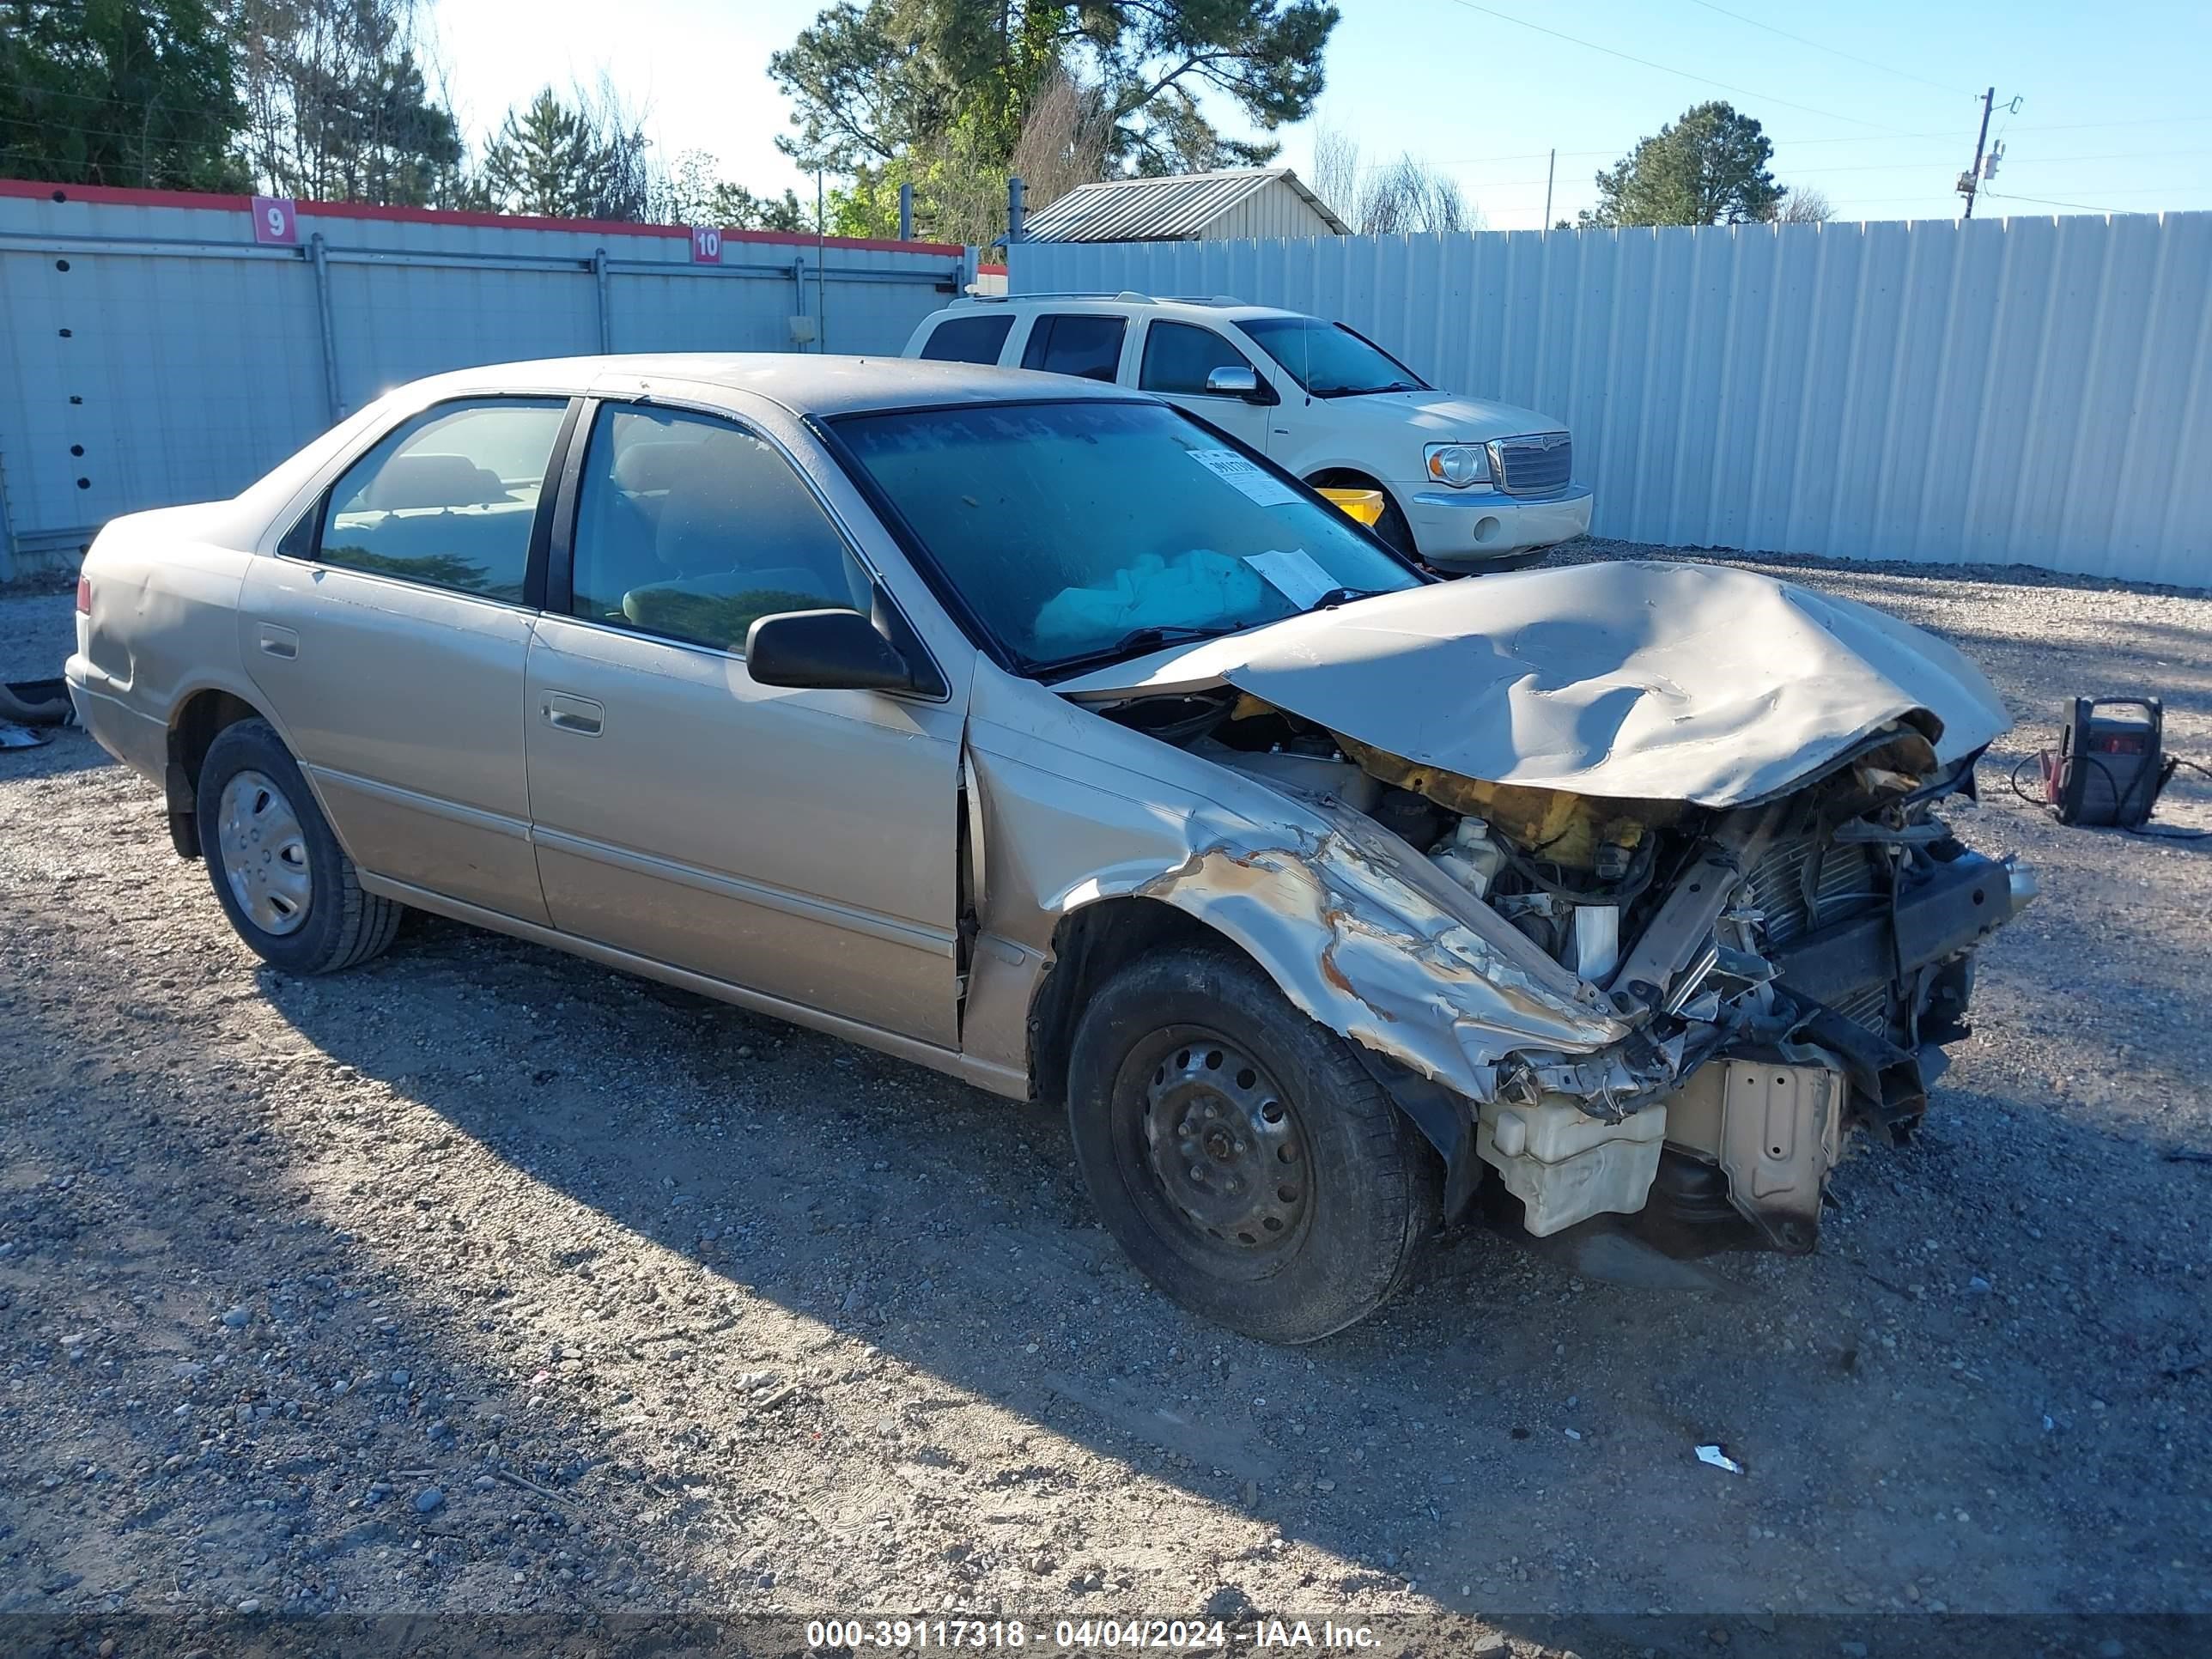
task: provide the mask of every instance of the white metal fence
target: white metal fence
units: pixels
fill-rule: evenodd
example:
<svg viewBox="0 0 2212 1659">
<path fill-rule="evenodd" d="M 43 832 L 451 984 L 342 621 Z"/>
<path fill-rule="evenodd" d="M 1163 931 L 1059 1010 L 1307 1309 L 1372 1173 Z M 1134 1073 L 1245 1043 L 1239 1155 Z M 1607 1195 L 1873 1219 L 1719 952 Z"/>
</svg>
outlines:
<svg viewBox="0 0 2212 1659">
<path fill-rule="evenodd" d="M 896 352 L 921 318 L 946 303 L 974 269 L 974 252 L 952 246 L 729 234 L 699 242 L 682 228 L 581 224 L 314 205 L 251 204 L 245 199 L 0 183 L 0 576 L 72 560 L 102 521 L 124 511 L 230 495 L 343 415 L 408 379 L 483 362 L 606 351 L 794 349 L 793 317 L 805 317 L 812 350 Z"/>
<path fill-rule="evenodd" d="M 1595 486 L 1597 534 L 1661 544 L 1931 562 L 1992 562 L 2198 586 L 2212 580 L 2212 213 L 2148 216 L 1540 233 L 1147 245 L 1016 244 L 1010 257 L 1012 292 L 1134 289 L 1158 295 L 1228 295 L 1340 319 L 1370 335 L 1442 386 L 1535 407 L 1574 429 L 1579 480 Z"/>
</svg>

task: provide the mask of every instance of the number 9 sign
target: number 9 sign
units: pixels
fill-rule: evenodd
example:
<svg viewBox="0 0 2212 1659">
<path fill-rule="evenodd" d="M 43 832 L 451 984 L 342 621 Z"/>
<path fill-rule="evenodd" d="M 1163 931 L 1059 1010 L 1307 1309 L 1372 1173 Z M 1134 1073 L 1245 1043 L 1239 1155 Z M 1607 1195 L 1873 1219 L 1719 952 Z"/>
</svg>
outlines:
<svg viewBox="0 0 2212 1659">
<path fill-rule="evenodd" d="M 298 240 L 295 203 L 290 198 L 256 196 L 251 199 L 255 240 L 258 243 L 296 246 Z"/>
<path fill-rule="evenodd" d="M 721 259 L 722 249 L 722 233 L 719 228 L 695 227 L 691 229 L 692 262 L 697 264 L 720 264 Z"/>
</svg>

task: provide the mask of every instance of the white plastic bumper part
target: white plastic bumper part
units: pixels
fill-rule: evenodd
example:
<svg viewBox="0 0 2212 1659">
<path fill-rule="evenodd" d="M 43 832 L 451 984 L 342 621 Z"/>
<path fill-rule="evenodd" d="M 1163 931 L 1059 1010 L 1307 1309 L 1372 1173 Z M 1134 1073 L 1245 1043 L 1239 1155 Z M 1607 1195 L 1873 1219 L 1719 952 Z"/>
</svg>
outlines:
<svg viewBox="0 0 2212 1659">
<path fill-rule="evenodd" d="M 1588 486 L 1574 486 L 1560 495 L 1540 498 L 1521 498 L 1487 489 L 1424 489 L 1408 498 L 1404 510 L 1417 549 L 1425 562 L 1449 569 L 1473 569 L 1503 556 L 1547 547 L 1588 532 L 1594 495 Z"/>
</svg>

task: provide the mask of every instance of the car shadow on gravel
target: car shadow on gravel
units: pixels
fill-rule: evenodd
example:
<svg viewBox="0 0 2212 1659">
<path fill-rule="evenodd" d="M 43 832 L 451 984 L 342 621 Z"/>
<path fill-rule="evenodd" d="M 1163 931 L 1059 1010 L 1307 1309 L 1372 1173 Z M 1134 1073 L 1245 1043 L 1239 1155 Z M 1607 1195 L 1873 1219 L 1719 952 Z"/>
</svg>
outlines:
<svg viewBox="0 0 2212 1659">
<path fill-rule="evenodd" d="M 1990 1132 L 1996 1097 L 1947 1090 L 1942 1110 L 1976 1119 L 1971 1161 L 1949 1134 L 1845 1166 L 1822 1255 L 1719 1259 L 1725 1297 L 1626 1288 L 1478 1231 L 1449 1240 L 1414 1293 L 1326 1344 L 1286 1352 L 1224 1334 L 1166 1304 L 1128 1270 L 1073 1183 L 1061 1122 L 896 1060 L 531 946 L 421 918 L 398 951 L 346 986 L 271 982 L 280 1010 L 317 1051 L 428 1109 L 509 1165 L 732 1288 L 819 1326 L 824 1344 L 866 1345 L 1047 1432 L 1024 1462 L 993 1473 L 971 1445 L 911 1431 L 854 1454 L 1030 1494 L 1040 1515 L 1085 1482 L 1153 1480 L 1319 1548 L 1341 1565 L 1315 1601 L 1415 1581 L 1421 1600 L 1480 1612 L 1912 1606 L 1939 1569 L 1948 1605 L 2004 1609 L 2111 1606 L 2112 1551 L 2141 1550 L 2140 1604 L 2167 1605 L 2158 1531 L 2126 1495 L 2172 1485 L 2173 1466 L 2146 1432 L 2105 1433 L 2149 1395 L 2127 1357 L 2202 1344 L 2166 1299 L 2100 1302 L 2086 1281 L 2053 1308 L 2022 1264 L 2062 1249 L 2013 1194 L 2044 1192 L 2053 1164 L 2082 1171 L 2066 1221 L 2146 1207 L 2140 1152 L 2053 1117 L 2019 1140 Z M 1055 1550 L 1035 1590 L 1042 1604 L 1116 1611 L 1085 1589 L 1080 1552 Z M 726 1379 L 697 1396 L 702 1415 L 749 1412 Z M 1701 1464 L 1694 1448 L 1718 1441 L 1751 1472 L 1738 1477 Z M 816 1403 L 836 1419 L 866 1409 L 830 1393 Z M 1235 1589 L 1237 1558 L 1214 1566 Z"/>
<path fill-rule="evenodd" d="M 31 747 L 0 749 L 0 785 L 28 778 L 62 778 L 118 764 L 80 728 L 55 728 L 46 744 Z"/>
</svg>

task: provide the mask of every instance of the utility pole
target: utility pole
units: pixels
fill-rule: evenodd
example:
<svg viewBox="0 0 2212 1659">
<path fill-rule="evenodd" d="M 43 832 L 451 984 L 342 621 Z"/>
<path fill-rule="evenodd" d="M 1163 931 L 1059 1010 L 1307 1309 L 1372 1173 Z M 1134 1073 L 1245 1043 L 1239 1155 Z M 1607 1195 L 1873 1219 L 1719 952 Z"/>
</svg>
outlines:
<svg viewBox="0 0 2212 1659">
<path fill-rule="evenodd" d="M 1983 101 L 1983 111 L 1972 166 L 1970 171 L 1960 177 L 1957 188 L 1966 199 L 1963 219 L 1972 219 L 1977 193 L 1982 181 L 1984 156 L 1994 97 L 1994 86 L 1985 91 Z"/>
<path fill-rule="evenodd" d="M 1539 229 L 1548 232 L 1552 227 L 1553 189 L 1556 162 L 1556 147 L 1550 150 L 1550 159 L 1547 165 L 1547 197 L 1542 222 Z"/>
</svg>

